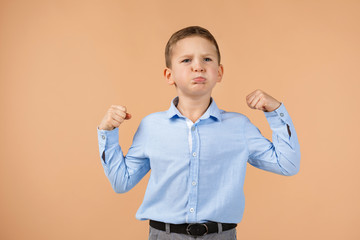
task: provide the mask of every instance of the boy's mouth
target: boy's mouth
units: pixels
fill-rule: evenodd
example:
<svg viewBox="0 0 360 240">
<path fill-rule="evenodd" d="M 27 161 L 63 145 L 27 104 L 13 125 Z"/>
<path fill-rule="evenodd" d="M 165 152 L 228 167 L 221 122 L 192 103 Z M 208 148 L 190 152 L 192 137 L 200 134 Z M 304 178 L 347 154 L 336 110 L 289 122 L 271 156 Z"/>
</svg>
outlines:
<svg viewBox="0 0 360 240">
<path fill-rule="evenodd" d="M 192 80 L 196 83 L 203 83 L 207 80 L 205 78 L 201 77 L 197 77 Z"/>
</svg>

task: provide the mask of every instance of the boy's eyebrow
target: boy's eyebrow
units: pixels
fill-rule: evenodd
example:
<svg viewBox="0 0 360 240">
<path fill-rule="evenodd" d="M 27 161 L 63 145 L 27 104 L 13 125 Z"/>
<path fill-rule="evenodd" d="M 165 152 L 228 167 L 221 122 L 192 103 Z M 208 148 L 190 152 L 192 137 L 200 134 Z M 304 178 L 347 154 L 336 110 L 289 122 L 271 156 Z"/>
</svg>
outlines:
<svg viewBox="0 0 360 240">
<path fill-rule="evenodd" d="M 178 59 L 183 58 L 191 57 L 194 55 L 192 54 L 184 54 L 186 55 L 182 55 L 178 57 Z M 211 53 L 204 53 L 206 54 L 202 54 L 200 55 L 204 57 L 205 56 L 210 56 L 214 57 L 217 56 Z"/>
</svg>

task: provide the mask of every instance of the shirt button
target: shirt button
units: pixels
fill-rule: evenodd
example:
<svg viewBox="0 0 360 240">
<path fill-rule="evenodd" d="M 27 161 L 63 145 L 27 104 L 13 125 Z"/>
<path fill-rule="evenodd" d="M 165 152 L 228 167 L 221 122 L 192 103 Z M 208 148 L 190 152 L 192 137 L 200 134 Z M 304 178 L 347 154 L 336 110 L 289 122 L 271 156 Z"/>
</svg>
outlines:
<svg viewBox="0 0 360 240">
<path fill-rule="evenodd" d="M 195 131 L 195 126 L 192 126 L 191 129 L 193 131 Z"/>
<path fill-rule="evenodd" d="M 196 182 L 194 180 L 192 183 L 193 186 L 196 186 Z"/>
<path fill-rule="evenodd" d="M 196 152 L 193 152 L 192 156 L 193 154 L 193 157 L 196 157 L 197 153 L 196 155 Z"/>
<path fill-rule="evenodd" d="M 194 208 L 190 208 L 190 212 L 193 213 L 194 212 Z"/>
<path fill-rule="evenodd" d="M 105 140 L 105 136 L 103 135 L 102 134 L 102 139 Z"/>
<path fill-rule="evenodd" d="M 280 113 L 280 116 L 283 117 L 285 115 L 282 113 Z"/>
</svg>

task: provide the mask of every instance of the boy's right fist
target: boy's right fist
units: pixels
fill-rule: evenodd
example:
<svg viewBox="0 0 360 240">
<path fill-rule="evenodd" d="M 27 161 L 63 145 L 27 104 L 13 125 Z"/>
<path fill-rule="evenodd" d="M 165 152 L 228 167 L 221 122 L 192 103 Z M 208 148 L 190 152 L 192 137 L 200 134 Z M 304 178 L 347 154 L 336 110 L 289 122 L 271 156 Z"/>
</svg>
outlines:
<svg viewBox="0 0 360 240">
<path fill-rule="evenodd" d="M 126 107 L 118 105 L 112 105 L 107 112 L 101 122 L 99 126 L 99 130 L 112 130 L 115 128 L 119 127 L 120 125 L 123 121 L 131 118 L 131 114 L 127 113 Z"/>
</svg>

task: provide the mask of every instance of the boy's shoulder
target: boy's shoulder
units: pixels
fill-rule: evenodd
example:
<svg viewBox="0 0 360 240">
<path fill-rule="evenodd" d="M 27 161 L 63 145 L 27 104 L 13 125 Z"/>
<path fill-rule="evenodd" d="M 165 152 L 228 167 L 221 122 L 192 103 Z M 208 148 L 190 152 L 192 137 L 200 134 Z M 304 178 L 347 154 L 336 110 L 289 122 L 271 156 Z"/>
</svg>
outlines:
<svg viewBox="0 0 360 240">
<path fill-rule="evenodd" d="M 224 119 L 228 119 L 237 118 L 243 119 L 248 118 L 243 114 L 238 112 L 234 112 L 230 111 L 220 110 L 222 118 Z"/>
<path fill-rule="evenodd" d="M 242 114 L 243 113 L 229 111 L 221 110 L 221 115 L 222 121 L 227 122 L 236 122 L 238 124 L 244 123 L 248 121 L 249 121 L 249 119 L 246 115 Z"/>
<path fill-rule="evenodd" d="M 155 123 L 159 123 L 164 120 L 168 119 L 167 111 L 159 111 L 161 112 L 157 112 L 151 113 L 143 118 L 141 121 L 141 124 L 148 124 Z"/>
</svg>

